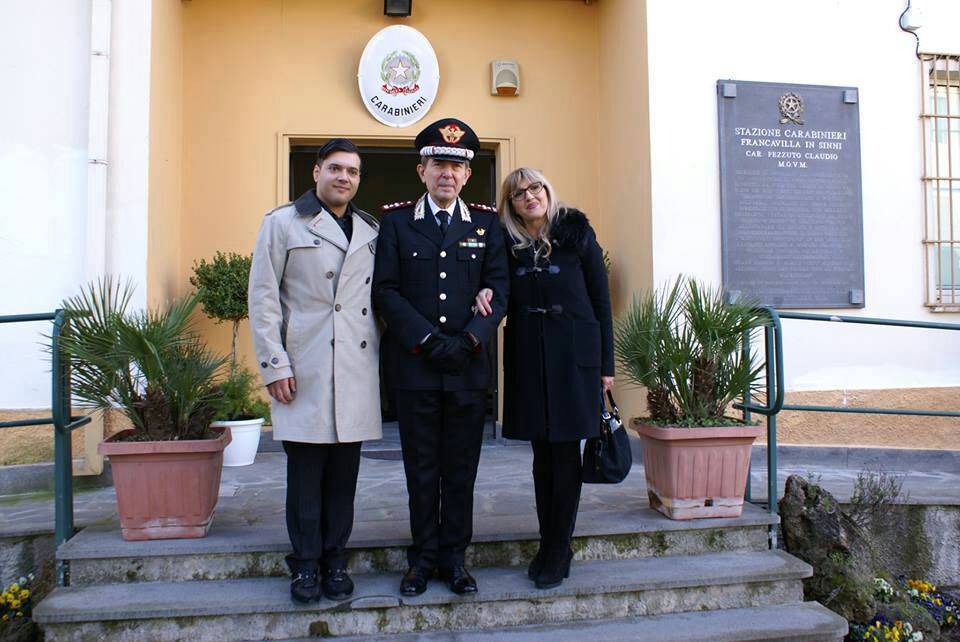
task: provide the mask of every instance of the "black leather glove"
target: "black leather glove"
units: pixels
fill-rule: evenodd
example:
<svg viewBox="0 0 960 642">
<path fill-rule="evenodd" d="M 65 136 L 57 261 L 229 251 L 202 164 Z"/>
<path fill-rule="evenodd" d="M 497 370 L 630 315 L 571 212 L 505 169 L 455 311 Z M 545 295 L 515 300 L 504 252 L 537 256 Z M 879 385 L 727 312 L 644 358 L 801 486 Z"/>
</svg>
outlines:
<svg viewBox="0 0 960 642">
<path fill-rule="evenodd" d="M 421 345 L 422 354 L 431 362 L 439 356 L 439 351 L 445 340 L 449 338 L 448 336 L 434 329 L 426 340 Z"/>
<path fill-rule="evenodd" d="M 463 373 L 469 364 L 469 360 L 473 353 L 473 342 L 465 335 L 449 336 L 438 332 L 431 335 L 422 347 L 426 357 L 433 366 L 443 374 L 448 375 L 459 375 Z"/>
</svg>

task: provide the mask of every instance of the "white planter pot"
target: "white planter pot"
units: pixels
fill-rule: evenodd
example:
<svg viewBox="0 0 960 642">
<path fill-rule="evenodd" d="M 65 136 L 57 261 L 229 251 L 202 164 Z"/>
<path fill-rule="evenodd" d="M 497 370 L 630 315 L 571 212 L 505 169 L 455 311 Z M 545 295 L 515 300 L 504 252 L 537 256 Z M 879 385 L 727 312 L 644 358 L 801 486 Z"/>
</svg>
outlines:
<svg viewBox="0 0 960 642">
<path fill-rule="evenodd" d="M 236 421 L 215 421 L 210 425 L 214 427 L 227 427 L 231 430 L 232 440 L 223 451 L 223 465 L 232 467 L 249 465 L 254 463 L 260 440 L 262 427 L 265 421 L 262 417 L 250 420 Z"/>
</svg>

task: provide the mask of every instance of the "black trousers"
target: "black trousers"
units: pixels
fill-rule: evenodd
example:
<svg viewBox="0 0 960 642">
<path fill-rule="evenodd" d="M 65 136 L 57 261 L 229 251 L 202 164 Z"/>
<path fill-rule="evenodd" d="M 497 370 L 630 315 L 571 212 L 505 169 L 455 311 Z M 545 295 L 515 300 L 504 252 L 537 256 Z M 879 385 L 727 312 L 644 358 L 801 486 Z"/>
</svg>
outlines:
<svg viewBox="0 0 960 642">
<path fill-rule="evenodd" d="M 551 442 L 535 440 L 531 442 L 533 452 L 533 475 L 542 551 L 547 555 L 564 556 L 569 549 L 575 526 L 582 485 L 580 441 Z"/>
<path fill-rule="evenodd" d="M 429 569 L 463 565 L 465 551 L 472 538 L 473 494 L 482 441 L 485 411 L 485 391 L 420 391 L 398 390 L 397 395 L 397 411 L 408 494 L 412 543 L 408 550 L 408 564 Z"/>
<path fill-rule="evenodd" d="M 361 442 L 322 444 L 282 441 L 287 457 L 286 523 L 293 551 L 285 558 L 292 573 L 322 569 L 345 568 L 347 560 L 346 545 L 352 530 L 354 514 L 354 503 L 360 460 Z"/>
</svg>

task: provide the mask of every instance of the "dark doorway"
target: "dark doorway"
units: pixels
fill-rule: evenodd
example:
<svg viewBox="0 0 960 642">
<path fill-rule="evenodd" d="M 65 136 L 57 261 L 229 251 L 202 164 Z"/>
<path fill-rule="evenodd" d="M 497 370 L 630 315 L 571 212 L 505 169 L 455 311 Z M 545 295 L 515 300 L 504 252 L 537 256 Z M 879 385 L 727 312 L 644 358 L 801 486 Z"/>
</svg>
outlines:
<svg viewBox="0 0 960 642">
<path fill-rule="evenodd" d="M 354 202 L 356 206 L 379 218 L 383 204 L 416 199 L 424 193 L 424 187 L 416 172 L 419 156 L 413 149 L 381 147 L 361 147 L 363 167 L 360 189 Z M 468 203 L 494 204 L 496 195 L 495 153 L 491 150 L 481 150 L 471 163 L 472 176 L 460 195 Z M 294 200 L 315 185 L 312 174 L 319 145 L 292 147 L 290 155 L 290 187 L 289 200 Z"/>
<path fill-rule="evenodd" d="M 384 204 L 419 198 L 426 191 L 415 170 L 420 158 L 416 151 L 408 148 L 360 146 L 362 159 L 362 174 L 360 188 L 354 202 L 357 207 L 379 218 Z M 467 203 L 495 204 L 496 192 L 496 156 L 493 150 L 481 150 L 471 162 L 472 176 L 460 194 Z M 315 186 L 312 174 L 317 152 L 321 145 L 296 145 L 291 147 L 289 163 L 289 199 L 292 201 Z M 492 366 L 488 400 L 488 413 L 495 422 L 498 405 L 497 376 L 499 371 L 497 342 L 495 336 L 488 346 Z M 384 379 L 381 371 L 381 395 L 384 421 L 393 421 L 395 417 L 388 384 Z M 495 431 L 492 422 L 488 432 L 492 437 Z"/>
</svg>

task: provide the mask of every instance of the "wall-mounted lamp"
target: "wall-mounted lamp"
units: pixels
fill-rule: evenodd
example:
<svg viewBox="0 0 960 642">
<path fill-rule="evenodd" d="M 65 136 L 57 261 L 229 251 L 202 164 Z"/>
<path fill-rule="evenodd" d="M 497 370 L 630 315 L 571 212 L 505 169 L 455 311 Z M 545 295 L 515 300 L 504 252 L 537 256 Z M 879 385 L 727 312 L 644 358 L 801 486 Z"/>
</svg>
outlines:
<svg viewBox="0 0 960 642">
<path fill-rule="evenodd" d="M 411 15 L 412 11 L 412 0 L 384 0 L 384 15 L 394 17 L 406 17 Z"/>
</svg>

